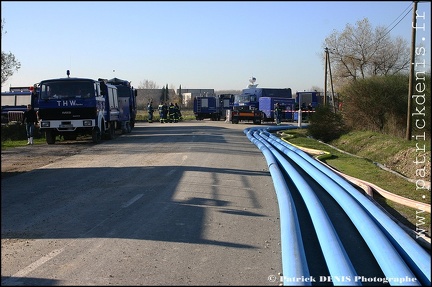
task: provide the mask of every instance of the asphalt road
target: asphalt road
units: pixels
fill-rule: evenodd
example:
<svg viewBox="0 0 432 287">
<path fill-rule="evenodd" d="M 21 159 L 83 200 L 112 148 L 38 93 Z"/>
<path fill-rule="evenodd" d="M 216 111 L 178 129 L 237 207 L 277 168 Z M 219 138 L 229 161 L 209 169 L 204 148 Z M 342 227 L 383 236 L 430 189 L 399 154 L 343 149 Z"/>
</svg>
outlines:
<svg viewBox="0 0 432 287">
<path fill-rule="evenodd" d="M 277 273 L 282 271 L 278 204 L 271 177 L 261 151 L 247 139 L 242 130 L 252 125 L 246 123 L 234 124 L 204 120 L 166 124 L 154 123 L 138 123 L 131 133 L 97 145 L 90 144 L 81 152 L 32 171 L 3 179 L 1 185 L 1 232 L 2 236 L 1 257 L 1 285 L 204 285 L 279 285 Z"/>
</svg>

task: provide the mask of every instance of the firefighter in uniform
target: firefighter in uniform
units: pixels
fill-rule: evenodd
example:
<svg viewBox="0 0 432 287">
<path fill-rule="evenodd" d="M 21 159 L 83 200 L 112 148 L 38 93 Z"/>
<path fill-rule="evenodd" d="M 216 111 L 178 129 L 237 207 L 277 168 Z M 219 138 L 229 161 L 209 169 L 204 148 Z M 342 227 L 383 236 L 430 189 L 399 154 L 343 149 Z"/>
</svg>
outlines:
<svg viewBox="0 0 432 287">
<path fill-rule="evenodd" d="M 147 106 L 148 116 L 148 122 L 151 123 L 153 122 L 153 117 L 154 109 L 152 105 L 152 102 L 150 101 Z"/>
<path fill-rule="evenodd" d="M 174 120 L 175 114 L 175 108 L 173 103 L 171 102 L 168 108 L 169 121 L 171 124 Z"/>
<path fill-rule="evenodd" d="M 164 116 L 164 122 L 167 123 L 168 121 L 168 106 L 165 102 L 163 106 Z"/>
<path fill-rule="evenodd" d="M 176 102 L 175 104 L 175 122 L 179 122 L 177 121 L 181 120 L 181 113 L 180 108 Z"/>
<path fill-rule="evenodd" d="M 160 123 L 164 123 L 165 116 L 164 113 L 164 104 L 161 102 L 158 107 L 159 114 L 160 118 Z"/>
<path fill-rule="evenodd" d="M 276 103 L 274 111 L 275 116 L 276 120 L 276 124 L 279 125 L 281 124 L 282 110 L 282 108 L 281 108 L 279 103 Z"/>
</svg>

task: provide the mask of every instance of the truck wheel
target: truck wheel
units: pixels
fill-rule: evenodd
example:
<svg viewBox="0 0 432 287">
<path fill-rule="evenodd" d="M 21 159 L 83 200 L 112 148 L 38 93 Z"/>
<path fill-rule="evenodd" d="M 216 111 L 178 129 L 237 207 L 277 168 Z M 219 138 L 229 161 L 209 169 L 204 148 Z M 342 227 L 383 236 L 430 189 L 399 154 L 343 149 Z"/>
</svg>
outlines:
<svg viewBox="0 0 432 287">
<path fill-rule="evenodd" d="M 92 139 L 93 143 L 99 143 L 101 140 L 101 132 L 99 128 L 100 127 L 94 127 L 92 131 Z"/>
<path fill-rule="evenodd" d="M 56 139 L 56 138 L 55 134 L 51 131 L 47 131 L 45 132 L 46 140 L 47 144 L 54 144 Z"/>
<path fill-rule="evenodd" d="M 126 131 L 127 133 L 131 133 L 132 129 L 131 125 L 128 121 L 126 124 Z"/>
<path fill-rule="evenodd" d="M 114 124 L 110 123 L 110 125 L 108 129 L 104 135 L 104 139 L 106 139 L 111 140 L 115 138 L 115 133 Z"/>
<path fill-rule="evenodd" d="M 233 124 L 238 124 L 239 122 L 239 120 L 235 118 L 233 118 L 232 121 Z"/>
<path fill-rule="evenodd" d="M 115 129 L 114 124 L 111 123 L 109 128 L 107 132 L 108 132 L 108 139 L 110 140 L 115 138 Z"/>
<path fill-rule="evenodd" d="M 122 134 L 130 133 L 132 129 L 130 123 L 128 122 L 126 122 L 122 124 Z"/>
</svg>

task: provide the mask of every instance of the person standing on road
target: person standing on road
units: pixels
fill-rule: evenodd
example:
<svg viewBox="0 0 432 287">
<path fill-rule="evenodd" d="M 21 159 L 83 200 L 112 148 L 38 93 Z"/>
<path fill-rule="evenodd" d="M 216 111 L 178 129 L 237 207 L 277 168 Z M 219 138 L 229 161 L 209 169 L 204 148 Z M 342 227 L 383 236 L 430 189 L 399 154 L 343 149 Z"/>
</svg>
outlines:
<svg viewBox="0 0 432 287">
<path fill-rule="evenodd" d="M 164 104 L 161 102 L 158 107 L 159 115 L 160 119 L 160 123 L 164 123 Z"/>
<path fill-rule="evenodd" d="M 307 107 L 307 119 L 309 120 L 312 114 L 313 110 L 313 108 L 312 103 L 309 103 Z"/>
<path fill-rule="evenodd" d="M 168 123 L 168 106 L 166 102 L 163 105 L 163 121 L 166 123 Z"/>
<path fill-rule="evenodd" d="M 282 110 L 279 103 L 276 103 L 275 106 L 274 112 L 276 120 L 276 124 L 278 125 L 282 124 L 281 123 Z"/>
<path fill-rule="evenodd" d="M 179 105 L 176 102 L 175 104 L 175 122 L 176 122 L 180 121 L 182 116 L 181 113 Z"/>
<path fill-rule="evenodd" d="M 173 103 L 171 102 L 168 108 L 169 120 L 170 123 L 174 122 L 175 112 L 175 108 Z"/>
<path fill-rule="evenodd" d="M 152 105 L 152 102 L 150 101 L 147 106 L 148 116 L 148 122 L 151 123 L 153 122 L 153 115 L 154 109 Z"/>
<path fill-rule="evenodd" d="M 22 123 L 26 125 L 26 132 L 28 140 L 27 145 L 32 145 L 33 143 L 33 138 L 35 127 L 38 121 L 36 112 L 30 103 L 27 106 L 27 110 L 24 112 L 23 117 Z"/>
</svg>

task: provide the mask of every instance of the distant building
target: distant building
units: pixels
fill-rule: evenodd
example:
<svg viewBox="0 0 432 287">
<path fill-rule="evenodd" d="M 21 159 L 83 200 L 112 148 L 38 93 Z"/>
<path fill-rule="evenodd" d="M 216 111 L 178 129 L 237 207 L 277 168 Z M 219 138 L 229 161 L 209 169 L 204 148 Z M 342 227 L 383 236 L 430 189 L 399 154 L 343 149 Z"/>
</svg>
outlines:
<svg viewBox="0 0 432 287">
<path fill-rule="evenodd" d="M 182 103 L 184 107 L 191 107 L 193 105 L 192 94 L 193 93 L 187 92 L 182 92 Z"/>
<path fill-rule="evenodd" d="M 169 104 L 170 102 L 177 103 L 175 102 L 180 103 L 179 98 L 177 94 L 174 89 L 169 89 L 168 92 L 168 97 L 167 99 L 163 99 L 163 89 L 137 89 L 137 108 L 140 109 L 145 109 L 148 103 L 152 100 L 154 107 L 158 105 L 161 101 L 165 101 Z"/>
<path fill-rule="evenodd" d="M 170 88 L 168 92 L 168 97 L 165 101 L 169 104 L 170 102 L 177 103 L 182 107 L 191 108 L 193 107 L 193 101 L 195 97 L 204 96 L 215 96 L 215 89 L 183 89 L 182 87 L 180 95 L 180 89 L 175 90 Z M 137 105 L 138 109 L 146 109 L 147 104 L 152 101 L 154 106 L 156 106 L 162 101 L 163 93 L 163 89 L 137 89 Z"/>
<path fill-rule="evenodd" d="M 180 89 L 177 89 L 177 93 L 182 100 L 182 105 L 189 108 L 193 107 L 193 101 L 195 97 L 204 96 L 215 96 L 215 92 L 214 89 L 186 89 L 182 88 L 180 92 Z"/>
</svg>

